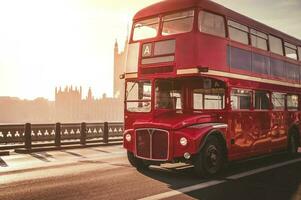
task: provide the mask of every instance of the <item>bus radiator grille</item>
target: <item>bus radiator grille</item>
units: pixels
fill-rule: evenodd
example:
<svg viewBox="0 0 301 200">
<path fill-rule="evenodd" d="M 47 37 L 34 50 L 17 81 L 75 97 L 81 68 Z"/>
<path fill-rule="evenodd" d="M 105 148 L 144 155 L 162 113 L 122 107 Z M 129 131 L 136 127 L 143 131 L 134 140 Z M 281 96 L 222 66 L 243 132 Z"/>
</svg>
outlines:
<svg viewBox="0 0 301 200">
<path fill-rule="evenodd" d="M 136 146 L 137 150 L 137 156 L 143 158 L 153 160 L 167 160 L 168 158 L 169 139 L 168 132 L 164 130 L 156 129 L 140 129 L 136 131 L 137 137 L 137 142 Z"/>
</svg>

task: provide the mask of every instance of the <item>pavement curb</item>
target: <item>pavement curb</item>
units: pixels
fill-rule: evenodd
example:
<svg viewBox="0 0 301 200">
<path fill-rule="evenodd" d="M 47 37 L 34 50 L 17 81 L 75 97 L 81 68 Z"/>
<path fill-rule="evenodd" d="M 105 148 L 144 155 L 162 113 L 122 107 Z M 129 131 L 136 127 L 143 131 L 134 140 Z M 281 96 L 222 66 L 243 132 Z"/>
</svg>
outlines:
<svg viewBox="0 0 301 200">
<path fill-rule="evenodd" d="M 38 147 L 34 147 L 30 149 L 24 148 L 19 148 L 15 149 L 15 153 L 24 154 L 28 154 L 36 152 L 51 151 L 61 150 L 72 149 L 88 148 L 91 147 L 108 146 L 120 145 L 124 143 L 122 142 L 111 142 L 113 143 L 104 144 L 106 143 L 100 144 L 96 144 L 78 145 L 73 145 L 57 147 L 57 146 Z"/>
</svg>

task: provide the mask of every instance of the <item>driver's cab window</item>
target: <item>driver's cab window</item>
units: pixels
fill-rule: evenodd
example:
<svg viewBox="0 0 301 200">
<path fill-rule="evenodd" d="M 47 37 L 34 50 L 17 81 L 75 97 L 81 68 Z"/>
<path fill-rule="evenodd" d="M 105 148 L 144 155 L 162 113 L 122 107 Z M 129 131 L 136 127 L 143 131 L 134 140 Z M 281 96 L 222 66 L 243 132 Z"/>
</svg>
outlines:
<svg viewBox="0 0 301 200">
<path fill-rule="evenodd" d="M 157 80 L 155 86 L 155 108 L 158 109 L 174 109 L 181 110 L 182 108 L 182 94 L 181 89 L 178 84 L 174 81 L 168 80 Z"/>
</svg>

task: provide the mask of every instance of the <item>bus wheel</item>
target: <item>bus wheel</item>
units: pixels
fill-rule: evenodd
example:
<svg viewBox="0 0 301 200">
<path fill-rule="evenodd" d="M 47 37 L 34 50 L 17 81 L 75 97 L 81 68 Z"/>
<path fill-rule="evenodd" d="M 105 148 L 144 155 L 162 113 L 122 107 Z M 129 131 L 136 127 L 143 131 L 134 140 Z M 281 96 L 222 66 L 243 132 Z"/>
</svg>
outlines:
<svg viewBox="0 0 301 200">
<path fill-rule="evenodd" d="M 224 157 L 222 147 L 220 143 L 217 138 L 213 136 L 209 136 L 204 146 L 197 156 L 195 158 L 194 165 L 194 169 L 195 171 L 198 176 L 207 178 L 217 174 L 218 173 L 222 170 L 224 163 Z"/>
<path fill-rule="evenodd" d="M 135 157 L 133 153 L 129 151 L 127 151 L 127 155 L 129 163 L 138 170 L 144 170 L 148 169 L 148 165 L 144 163 L 144 161 L 143 160 L 136 157 Z"/>
<path fill-rule="evenodd" d="M 297 138 L 297 134 L 298 133 L 294 132 L 291 134 L 290 135 L 288 142 L 288 150 L 289 154 L 293 156 L 297 155 L 298 151 L 299 144 Z"/>
</svg>

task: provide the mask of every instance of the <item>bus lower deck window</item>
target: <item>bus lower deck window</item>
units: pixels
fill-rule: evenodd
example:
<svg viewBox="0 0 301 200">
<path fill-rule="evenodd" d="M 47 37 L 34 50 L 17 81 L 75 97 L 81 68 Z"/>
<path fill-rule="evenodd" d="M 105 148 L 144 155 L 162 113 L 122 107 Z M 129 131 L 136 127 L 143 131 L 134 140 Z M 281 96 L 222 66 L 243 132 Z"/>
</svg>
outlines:
<svg viewBox="0 0 301 200">
<path fill-rule="evenodd" d="M 251 107 L 251 100 L 252 92 L 250 90 L 238 89 L 233 89 L 231 93 L 231 105 L 233 110 L 249 110 Z"/>
<path fill-rule="evenodd" d="M 294 110 L 292 111 L 298 110 L 299 106 L 299 96 L 297 95 L 287 95 L 287 109 L 290 110 Z"/>
<path fill-rule="evenodd" d="M 273 110 L 284 110 L 285 108 L 285 94 L 281 93 L 274 93 L 273 92 L 272 97 Z"/>
<path fill-rule="evenodd" d="M 269 93 L 264 91 L 255 91 L 254 98 L 254 108 L 257 110 L 265 110 L 269 109 L 270 106 Z"/>
</svg>

